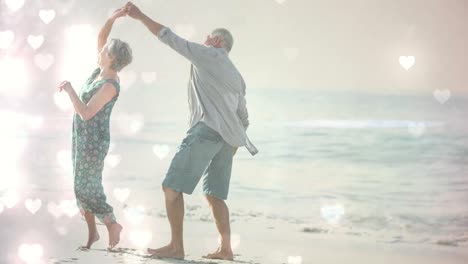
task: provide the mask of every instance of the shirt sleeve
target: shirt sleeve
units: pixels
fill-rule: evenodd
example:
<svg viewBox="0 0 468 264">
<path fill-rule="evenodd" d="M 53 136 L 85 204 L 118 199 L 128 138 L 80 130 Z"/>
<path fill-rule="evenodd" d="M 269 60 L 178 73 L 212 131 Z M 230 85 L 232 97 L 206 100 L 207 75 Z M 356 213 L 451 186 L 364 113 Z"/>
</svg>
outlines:
<svg viewBox="0 0 468 264">
<path fill-rule="evenodd" d="M 188 59 L 193 65 L 198 66 L 208 61 L 212 55 L 211 48 L 197 43 L 191 42 L 181 37 L 174 33 L 171 29 L 167 27 L 163 27 L 159 32 L 157 36 L 160 41 L 164 43 L 170 47 L 178 53 Z"/>
<path fill-rule="evenodd" d="M 248 119 L 249 116 L 246 104 L 246 97 L 245 99 L 246 91 L 246 86 L 244 81 L 242 79 L 242 85 L 243 85 L 241 93 L 239 99 L 238 107 L 237 111 L 237 115 L 238 115 L 246 131 L 250 123 Z"/>
</svg>

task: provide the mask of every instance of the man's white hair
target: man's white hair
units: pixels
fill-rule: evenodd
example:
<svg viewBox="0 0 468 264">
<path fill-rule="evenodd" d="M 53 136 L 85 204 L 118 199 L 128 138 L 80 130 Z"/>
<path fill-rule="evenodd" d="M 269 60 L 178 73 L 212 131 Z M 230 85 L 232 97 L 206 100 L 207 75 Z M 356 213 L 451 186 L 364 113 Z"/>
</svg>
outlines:
<svg viewBox="0 0 468 264">
<path fill-rule="evenodd" d="M 108 44 L 108 50 L 109 54 L 113 57 L 113 62 L 111 66 L 112 69 L 117 71 L 121 71 L 124 67 L 131 63 L 133 58 L 132 53 L 132 51 L 129 45 L 125 42 L 118 39 L 111 39 L 111 40 Z"/>
<path fill-rule="evenodd" d="M 211 32 L 212 37 L 219 36 L 221 39 L 222 46 L 229 52 L 230 52 L 233 46 L 234 40 L 232 35 L 227 29 L 223 28 L 218 28 L 214 30 Z"/>
</svg>

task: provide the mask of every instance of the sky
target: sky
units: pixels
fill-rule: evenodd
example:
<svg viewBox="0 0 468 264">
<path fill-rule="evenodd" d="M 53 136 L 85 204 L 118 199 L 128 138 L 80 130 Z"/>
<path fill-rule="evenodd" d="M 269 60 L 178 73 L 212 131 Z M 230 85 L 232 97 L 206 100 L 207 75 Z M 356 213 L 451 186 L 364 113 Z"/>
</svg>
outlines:
<svg viewBox="0 0 468 264">
<path fill-rule="evenodd" d="M 272 0 L 254 0 L 250 1 L 136 1 L 146 13 L 156 20 L 187 36 L 193 41 L 202 42 L 211 29 L 224 26 L 233 32 L 235 42 L 231 57 L 243 74 L 249 86 L 260 88 L 353 89 L 388 91 L 431 92 L 436 89 L 449 89 L 453 91 L 468 91 L 467 72 L 468 66 L 468 0 L 418 0 L 404 1 L 360 0 L 346 1 L 342 0 L 312 1 L 285 0 L 281 4 Z M 137 50 L 135 67 L 153 68 L 164 77 L 164 83 L 185 84 L 177 72 L 187 67 L 185 61 L 161 46 L 142 26 L 129 24 L 134 37 L 128 40 L 135 46 L 139 45 L 132 40 L 141 36 L 147 36 L 142 44 L 148 49 Z M 399 56 L 415 56 L 415 63 L 409 71 L 404 70 L 399 63 Z M 124 37 L 125 33 L 118 31 L 119 36 Z"/>
<path fill-rule="evenodd" d="M 323 90 L 333 89 L 362 90 L 380 93 L 410 93 L 431 94 L 436 90 L 449 90 L 453 93 L 468 93 L 468 51 L 468 0 L 352 0 L 251 0 L 247 1 L 207 0 L 188 1 L 176 0 L 136 0 L 136 4 L 150 17 L 192 41 L 202 43 L 211 30 L 223 26 L 232 32 L 235 42 L 230 56 L 245 78 L 248 87 L 256 89 L 300 89 Z M 64 78 L 83 80 L 95 66 L 95 37 L 111 10 L 123 5 L 126 1 L 81 1 L 73 0 L 51 1 L 26 1 L 22 7 L 14 12 L 8 9 L 6 0 L 2 0 L 1 7 L 0 33 L 11 29 L 15 34 L 15 39 L 8 49 L 0 49 L 0 58 L 21 57 L 28 61 L 26 67 L 26 76 L 31 79 L 30 84 L 37 80 L 58 81 Z M 144 72 L 152 85 L 160 87 L 186 87 L 188 76 L 189 62 L 165 46 L 140 23 L 129 18 L 125 18 L 115 24 L 111 36 L 129 42 L 134 52 L 134 62 L 123 71 L 124 80 L 129 74 L 143 79 Z M 26 42 L 28 35 L 44 36 L 43 44 L 33 51 Z M 44 61 L 50 54 L 53 59 L 48 68 L 42 71 L 33 66 L 39 54 Z M 53 20 L 47 24 L 39 19 L 38 11 L 52 9 L 56 12 Z M 400 56 L 414 56 L 414 64 L 406 71 L 399 62 Z M 67 33 L 71 27 L 84 27 L 88 28 L 83 38 L 74 31 Z"/>
</svg>

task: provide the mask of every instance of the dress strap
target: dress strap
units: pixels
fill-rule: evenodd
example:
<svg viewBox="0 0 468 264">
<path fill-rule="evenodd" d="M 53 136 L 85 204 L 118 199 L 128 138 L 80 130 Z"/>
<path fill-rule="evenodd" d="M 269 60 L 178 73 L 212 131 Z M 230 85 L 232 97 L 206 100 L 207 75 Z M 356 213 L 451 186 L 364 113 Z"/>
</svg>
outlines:
<svg viewBox="0 0 468 264">
<path fill-rule="evenodd" d="M 99 67 L 95 69 L 92 73 L 90 77 L 88 78 L 86 83 L 91 83 L 101 71 L 101 70 Z"/>
</svg>

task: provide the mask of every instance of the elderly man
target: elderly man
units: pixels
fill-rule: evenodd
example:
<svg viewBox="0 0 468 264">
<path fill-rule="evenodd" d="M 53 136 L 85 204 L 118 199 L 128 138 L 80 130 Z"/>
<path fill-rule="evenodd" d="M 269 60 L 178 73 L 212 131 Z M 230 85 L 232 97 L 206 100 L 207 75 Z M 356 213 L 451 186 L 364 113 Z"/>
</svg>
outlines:
<svg viewBox="0 0 468 264">
<path fill-rule="evenodd" d="M 188 86 L 188 90 L 190 113 L 190 127 L 171 163 L 170 167 L 162 184 L 165 195 L 166 208 L 171 230 L 171 241 L 167 246 L 157 249 L 148 249 L 148 253 L 158 257 L 183 259 L 185 255 L 183 241 L 183 226 L 184 208 L 183 193 L 191 194 L 203 175 L 203 191 L 212 210 L 216 225 L 221 237 L 221 246 L 214 252 L 203 257 L 213 259 L 233 260 L 230 235 L 229 210 L 224 200 L 227 200 L 233 156 L 237 152 L 237 147 L 246 146 L 251 155 L 255 155 L 258 151 L 246 135 L 246 130 L 249 125 L 245 96 L 245 84 L 241 75 L 228 57 L 233 45 L 233 37 L 227 29 L 215 29 L 207 38 L 204 45 L 190 42 L 178 36 L 168 28 L 154 21 L 143 13 L 133 3 L 127 2 L 126 7 L 129 16 L 141 22 L 164 43 L 191 62 L 190 78 Z"/>
</svg>

